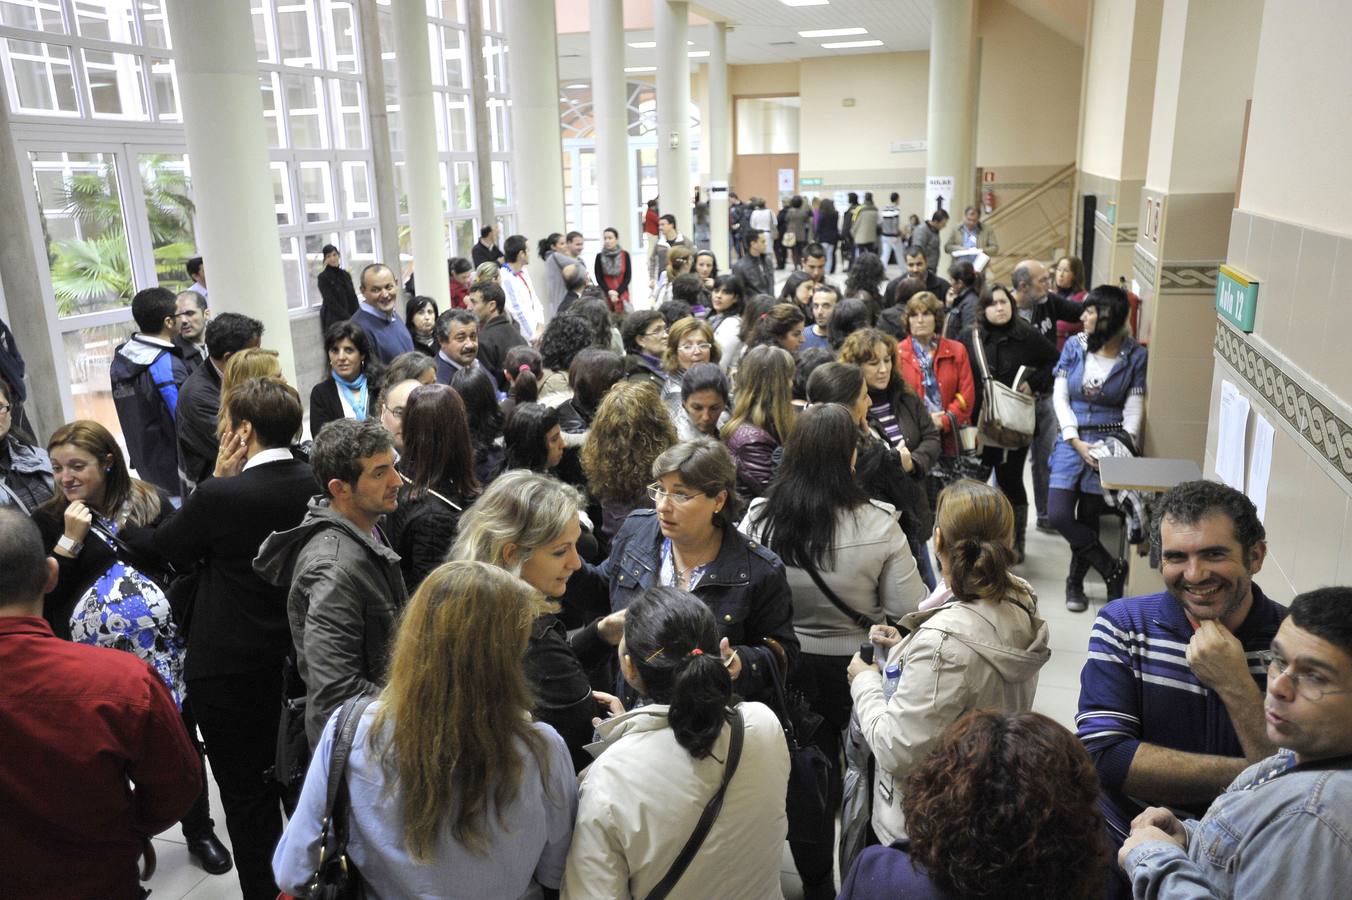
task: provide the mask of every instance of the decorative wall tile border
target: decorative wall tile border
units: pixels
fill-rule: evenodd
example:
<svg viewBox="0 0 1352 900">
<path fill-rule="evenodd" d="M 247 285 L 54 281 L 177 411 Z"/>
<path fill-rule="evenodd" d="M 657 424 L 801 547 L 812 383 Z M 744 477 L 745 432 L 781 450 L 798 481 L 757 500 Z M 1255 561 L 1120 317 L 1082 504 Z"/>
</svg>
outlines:
<svg viewBox="0 0 1352 900">
<path fill-rule="evenodd" d="M 1182 262 L 1165 264 L 1160 270 L 1159 293 L 1192 293 L 1211 292 L 1215 290 L 1218 276 L 1218 264 L 1213 262 Z"/>
<path fill-rule="evenodd" d="M 1135 247 L 1133 259 L 1133 269 L 1138 279 L 1142 284 L 1154 286 L 1156 280 L 1157 272 L 1157 259 L 1138 243 Z"/>
<path fill-rule="evenodd" d="M 1119 225 L 1117 231 L 1117 243 L 1128 244 L 1135 244 L 1138 238 L 1139 230 L 1137 226 L 1131 226 Z"/>
<path fill-rule="evenodd" d="M 1325 460 L 1347 483 L 1347 487 L 1352 491 L 1352 426 L 1340 415 L 1328 409 L 1327 405 L 1307 391 L 1295 377 L 1288 376 L 1279 365 L 1270 360 L 1242 335 L 1222 321 L 1217 327 L 1214 344 L 1217 355 L 1227 362 L 1260 395 L 1280 414 L 1308 447 L 1307 451 Z"/>
</svg>

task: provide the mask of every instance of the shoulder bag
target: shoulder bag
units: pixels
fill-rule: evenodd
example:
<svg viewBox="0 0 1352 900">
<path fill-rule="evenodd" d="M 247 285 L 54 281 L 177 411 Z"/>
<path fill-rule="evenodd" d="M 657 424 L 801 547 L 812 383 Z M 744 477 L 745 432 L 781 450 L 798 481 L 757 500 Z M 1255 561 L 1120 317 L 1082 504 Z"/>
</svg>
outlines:
<svg viewBox="0 0 1352 900">
<path fill-rule="evenodd" d="M 939 490 L 959 480 L 970 479 L 984 482 L 989 478 L 991 468 L 982 459 L 980 452 L 976 450 L 974 445 L 969 449 L 967 432 L 972 432 L 973 441 L 977 429 L 971 426 L 961 426 L 953 412 L 946 412 L 953 433 L 960 436 L 959 452 L 955 455 L 942 454 L 937 460 L 930 473 L 932 480 L 937 481 Z M 936 507 L 938 490 L 934 490 L 930 499 L 932 508 Z"/>
<path fill-rule="evenodd" d="M 729 718 L 731 729 L 727 758 L 721 783 L 717 791 L 707 804 L 693 832 L 665 875 L 647 896 L 647 900 L 664 900 L 679 881 L 705 840 L 720 812 L 727 788 L 738 767 L 744 739 L 744 727 L 740 711 L 733 709 Z"/>
<path fill-rule="evenodd" d="M 1036 402 L 1032 395 L 1022 393 L 1017 389 L 1027 367 L 1020 367 L 1011 386 L 1007 386 L 992 377 L 987 363 L 981 331 L 977 330 L 974 334 L 972 344 L 976 354 L 983 385 L 983 404 L 978 425 L 979 434 L 986 445 L 1004 449 L 1020 449 L 1029 445 L 1035 432 Z"/>
<path fill-rule="evenodd" d="M 371 696 L 360 696 L 345 703 L 339 718 L 328 771 L 326 802 L 319 840 L 319 859 L 316 870 L 308 883 L 305 896 L 311 900 L 360 900 L 365 894 L 361 876 L 347 857 L 349 799 L 345 774 L 358 725 L 365 710 L 375 698 Z"/>
<path fill-rule="evenodd" d="M 786 691 L 784 677 L 776 663 L 769 666 L 789 754 L 790 768 L 786 796 L 786 812 L 788 823 L 787 841 L 814 842 L 819 824 L 828 813 L 829 766 L 826 756 L 818 746 L 810 742 L 824 718 L 815 712 L 800 693 Z"/>
</svg>

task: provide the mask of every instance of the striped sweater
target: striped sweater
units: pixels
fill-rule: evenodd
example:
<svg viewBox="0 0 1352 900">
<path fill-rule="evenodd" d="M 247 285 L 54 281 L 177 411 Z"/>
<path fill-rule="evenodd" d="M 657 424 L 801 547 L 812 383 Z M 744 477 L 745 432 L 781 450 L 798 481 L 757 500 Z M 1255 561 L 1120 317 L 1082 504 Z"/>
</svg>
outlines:
<svg viewBox="0 0 1352 900">
<path fill-rule="evenodd" d="M 1185 752 L 1234 757 L 1245 755 L 1226 708 L 1218 694 L 1197 680 L 1186 660 L 1186 650 L 1194 631 L 1181 603 L 1166 592 L 1114 601 L 1105 606 L 1094 623 L 1089 640 L 1088 657 L 1081 674 L 1077 734 L 1095 763 L 1104 791 L 1102 806 L 1110 829 L 1119 843 L 1126 838 L 1131 821 L 1145 806 L 1121 791 L 1138 745 L 1145 742 Z M 1253 607 L 1235 634 L 1244 647 L 1250 670 L 1260 690 L 1265 689 L 1266 671 L 1257 655 L 1268 648 L 1288 610 L 1269 599 L 1253 584 Z M 1204 808 L 1189 811 L 1199 816 Z"/>
</svg>

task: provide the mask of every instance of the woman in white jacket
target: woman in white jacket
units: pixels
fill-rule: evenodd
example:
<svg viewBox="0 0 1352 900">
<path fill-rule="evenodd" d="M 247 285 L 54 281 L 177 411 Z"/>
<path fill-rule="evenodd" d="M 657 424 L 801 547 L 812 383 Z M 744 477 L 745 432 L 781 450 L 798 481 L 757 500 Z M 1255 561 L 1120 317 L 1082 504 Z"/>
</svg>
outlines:
<svg viewBox="0 0 1352 900">
<path fill-rule="evenodd" d="M 830 765 L 828 809 L 812 842 L 791 840 L 790 846 L 807 900 L 835 897 L 834 868 L 835 812 L 841 804 L 842 776 L 839 765 L 843 730 L 848 726 L 851 710 L 850 688 L 844 674 L 851 655 L 868 639 L 870 626 L 914 612 L 927 593 L 893 507 L 870 499 L 853 475 L 859 434 L 851 411 L 836 403 L 812 405 L 800 418 L 785 446 L 782 461 L 766 497 L 754 500 L 739 529 L 782 558 L 793 595 L 794 625 L 802 650 L 793 680 L 823 721 L 812 737 Z"/>
<path fill-rule="evenodd" d="M 673 900 L 732 896 L 744 900 L 782 898 L 779 868 L 787 826 L 784 803 L 789 765 L 784 733 L 773 711 L 760 703 L 744 702 L 730 710 L 732 682 L 719 656 L 719 632 L 709 608 L 693 595 L 675 588 L 653 587 L 628 606 L 618 660 L 625 680 L 650 703 L 625 713 L 612 698 L 614 717 L 597 724 L 603 751 L 585 773 L 580 788 L 578 815 L 562 888 L 564 900 L 646 898 L 668 874 L 723 780 L 733 728 L 730 717 L 739 716 L 743 731 L 743 749 L 719 811 L 700 848 L 666 896 Z"/>
<path fill-rule="evenodd" d="M 1007 712 L 1023 712 L 1031 709 L 1040 668 L 1050 656 L 1047 625 L 1036 613 L 1036 597 L 1027 583 L 1012 574 L 1014 511 L 1004 493 L 988 485 L 965 479 L 948 487 L 939 495 L 933 536 L 935 549 L 949 592 L 938 591 L 900 625 L 909 632 L 903 641 L 895 627 L 875 626 L 871 635 L 875 642 L 891 646 L 886 663 L 901 663 L 901 679 L 890 699 L 885 699 L 882 672 L 855 655 L 847 670 L 861 731 L 877 762 L 874 785 L 872 825 L 879 840 L 886 845 L 906 835 L 899 788 L 911 769 L 930 752 L 944 730 L 970 709 L 992 708 Z"/>
</svg>

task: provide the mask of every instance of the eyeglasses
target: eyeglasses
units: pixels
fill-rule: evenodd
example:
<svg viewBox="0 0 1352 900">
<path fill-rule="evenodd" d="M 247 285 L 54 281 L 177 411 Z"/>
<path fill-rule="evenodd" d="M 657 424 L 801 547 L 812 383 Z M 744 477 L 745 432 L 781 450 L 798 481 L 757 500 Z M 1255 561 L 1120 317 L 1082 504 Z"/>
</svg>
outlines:
<svg viewBox="0 0 1352 900">
<path fill-rule="evenodd" d="M 663 327 L 658 330 L 644 333 L 644 337 L 652 338 L 667 335 L 668 331 L 667 327 Z"/>
<path fill-rule="evenodd" d="M 655 483 L 647 486 L 646 490 L 648 495 L 655 503 L 665 499 L 669 499 L 678 506 L 682 506 L 694 499 L 697 495 L 681 492 L 667 492 L 660 485 L 660 483 Z"/>
<path fill-rule="evenodd" d="M 685 353 L 706 352 L 710 350 L 712 345 L 708 342 L 699 342 L 697 343 L 684 343 L 678 346 L 679 351 Z"/>
<path fill-rule="evenodd" d="M 0 404 L 0 416 L 7 415 L 11 412 L 12 406 L 5 404 Z"/>
<path fill-rule="evenodd" d="M 1325 675 L 1315 672 L 1292 672 L 1290 663 L 1279 657 L 1272 650 L 1259 652 L 1259 658 L 1267 668 L 1267 675 L 1269 682 L 1285 675 L 1293 684 L 1297 693 L 1306 700 L 1317 703 L 1326 696 L 1352 693 L 1350 689 L 1328 689 L 1322 686 L 1328 682 Z"/>
<path fill-rule="evenodd" d="M 391 416 L 397 419 L 402 419 L 405 411 L 405 407 L 391 407 L 387 405 L 384 408 Z"/>
</svg>

